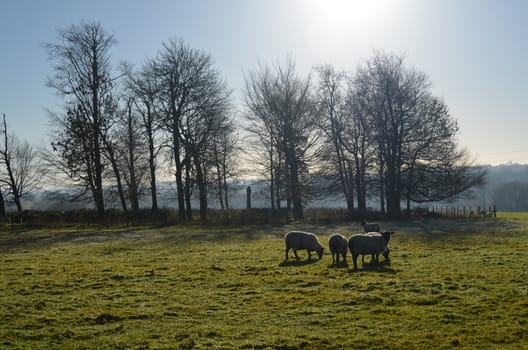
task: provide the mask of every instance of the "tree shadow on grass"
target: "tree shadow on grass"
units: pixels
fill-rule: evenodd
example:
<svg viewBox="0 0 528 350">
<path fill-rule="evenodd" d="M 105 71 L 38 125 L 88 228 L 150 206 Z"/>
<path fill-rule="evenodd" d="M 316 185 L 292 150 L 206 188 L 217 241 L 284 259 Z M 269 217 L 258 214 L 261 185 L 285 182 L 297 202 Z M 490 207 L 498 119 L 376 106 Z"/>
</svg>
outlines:
<svg viewBox="0 0 528 350">
<path fill-rule="evenodd" d="M 42 230 L 38 231 L 31 231 L 19 230 L 21 231 L 3 232 L 0 235 L 0 252 L 5 253 L 19 249 L 39 249 L 52 247 L 60 243 L 78 243 L 107 242 L 125 239 L 128 241 L 141 240 L 144 235 L 138 232 L 132 232 L 127 230 L 119 231 L 99 231 L 70 231 L 66 232 L 60 231 L 55 232 Z"/>
</svg>

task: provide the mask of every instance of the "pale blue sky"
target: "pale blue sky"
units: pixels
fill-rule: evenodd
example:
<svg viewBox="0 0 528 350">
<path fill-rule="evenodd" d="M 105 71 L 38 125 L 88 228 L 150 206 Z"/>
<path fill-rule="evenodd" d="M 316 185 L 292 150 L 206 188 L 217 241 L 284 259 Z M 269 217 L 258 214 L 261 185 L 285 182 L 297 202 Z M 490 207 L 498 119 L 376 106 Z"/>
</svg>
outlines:
<svg viewBox="0 0 528 350">
<path fill-rule="evenodd" d="M 528 16 L 528 0 L 372 0 L 360 1 L 332 0 L 197 0 L 191 1 L 101 0 L 0 0 L 0 113 L 6 113 L 11 130 L 21 137 L 36 144 L 49 144 L 46 108 L 57 110 L 62 102 L 43 84 L 52 71 L 43 43 L 55 42 L 57 30 L 84 20 L 96 20 L 118 40 L 111 52 L 114 63 L 126 60 L 138 65 L 146 58 L 154 56 L 163 41 L 179 36 L 193 47 L 210 52 L 238 99 L 241 94 L 245 73 L 257 67 L 258 62 L 271 63 L 291 55 L 296 62 L 299 72 L 307 74 L 314 65 L 330 63 L 341 69 L 352 70 L 375 49 L 406 55 L 408 64 L 426 72 L 433 82 L 434 93 L 444 98 L 461 129 L 459 140 L 461 145 L 469 148 L 480 164 L 514 162 L 528 164 Z"/>
</svg>

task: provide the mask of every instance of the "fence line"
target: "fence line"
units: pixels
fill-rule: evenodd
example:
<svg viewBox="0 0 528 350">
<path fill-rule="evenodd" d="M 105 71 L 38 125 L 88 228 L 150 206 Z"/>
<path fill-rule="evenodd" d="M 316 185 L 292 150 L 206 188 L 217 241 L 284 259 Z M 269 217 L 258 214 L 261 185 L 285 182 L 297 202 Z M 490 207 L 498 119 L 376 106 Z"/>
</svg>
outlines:
<svg viewBox="0 0 528 350">
<path fill-rule="evenodd" d="M 428 214 L 431 216 L 452 217 L 455 218 L 478 218 L 476 217 L 485 218 L 496 217 L 497 210 L 495 205 L 489 205 L 487 206 L 477 206 L 476 208 L 472 207 L 460 206 L 434 206 L 429 208 Z"/>
</svg>

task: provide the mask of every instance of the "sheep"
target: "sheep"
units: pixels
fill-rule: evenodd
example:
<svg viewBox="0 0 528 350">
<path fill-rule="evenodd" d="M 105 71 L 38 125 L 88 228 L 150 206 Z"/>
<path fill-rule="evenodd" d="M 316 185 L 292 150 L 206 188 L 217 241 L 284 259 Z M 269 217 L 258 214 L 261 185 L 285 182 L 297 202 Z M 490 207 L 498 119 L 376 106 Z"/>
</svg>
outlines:
<svg viewBox="0 0 528 350">
<path fill-rule="evenodd" d="M 334 264 L 340 263 L 339 262 L 339 255 L 341 254 L 343 258 L 343 260 L 346 264 L 346 256 L 348 248 L 347 243 L 348 243 L 347 238 L 340 234 L 333 234 L 329 239 L 329 243 L 328 241 L 330 251 L 332 254 L 332 259 Z"/>
<path fill-rule="evenodd" d="M 364 220 L 360 222 L 363 227 L 365 233 L 370 232 L 381 232 L 381 228 L 380 224 L 376 223 L 369 223 Z"/>
<path fill-rule="evenodd" d="M 293 249 L 296 259 L 300 259 L 297 254 L 297 250 L 301 250 L 306 249 L 308 253 L 308 259 L 311 259 L 311 251 L 317 252 L 320 260 L 323 255 L 323 247 L 315 234 L 306 232 L 298 231 L 291 231 L 285 234 L 286 254 L 286 260 L 288 260 L 288 253 L 290 249 Z"/>
<path fill-rule="evenodd" d="M 388 247 L 391 237 L 395 233 L 390 231 L 386 231 L 382 233 L 374 233 L 358 234 L 351 236 L 348 242 L 349 248 L 351 252 L 354 265 L 354 269 L 357 269 L 357 257 L 360 255 L 364 255 L 368 254 L 372 255 L 373 260 L 377 262 L 379 261 L 379 254 L 382 253 L 388 261 L 389 248 Z M 362 260 L 364 265 L 363 258 Z"/>
<path fill-rule="evenodd" d="M 388 244 L 387 245 L 385 249 L 382 253 L 386 261 L 390 260 L 389 259 L 389 255 L 390 251 Z M 378 232 L 368 232 L 364 234 L 366 235 L 373 236 L 382 236 L 382 233 Z M 377 262 L 377 260 L 379 260 L 377 255 L 375 254 L 371 254 L 371 263 L 373 262 Z M 362 258 L 362 262 L 363 266 L 365 264 L 364 260 L 364 256 L 365 256 L 363 253 Z"/>
</svg>

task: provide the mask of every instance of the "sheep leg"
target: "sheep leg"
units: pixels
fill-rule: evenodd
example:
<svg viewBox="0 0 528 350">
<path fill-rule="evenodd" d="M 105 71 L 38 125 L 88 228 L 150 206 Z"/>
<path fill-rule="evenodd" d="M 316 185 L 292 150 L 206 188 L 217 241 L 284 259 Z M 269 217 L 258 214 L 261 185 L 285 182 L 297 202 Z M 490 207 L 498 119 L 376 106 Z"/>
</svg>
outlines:
<svg viewBox="0 0 528 350">
<path fill-rule="evenodd" d="M 301 259 L 300 258 L 297 253 L 297 250 L 293 249 L 294 254 L 297 260 Z"/>
<path fill-rule="evenodd" d="M 308 254 L 308 260 L 311 260 L 311 252 L 308 248 L 307 250 Z"/>
<path fill-rule="evenodd" d="M 285 259 L 288 260 L 288 253 L 290 249 L 291 248 L 286 248 L 286 250 Z"/>
<path fill-rule="evenodd" d="M 353 253 L 352 255 L 354 267 L 354 269 L 357 269 L 357 259 L 359 255 L 360 254 Z"/>
</svg>

